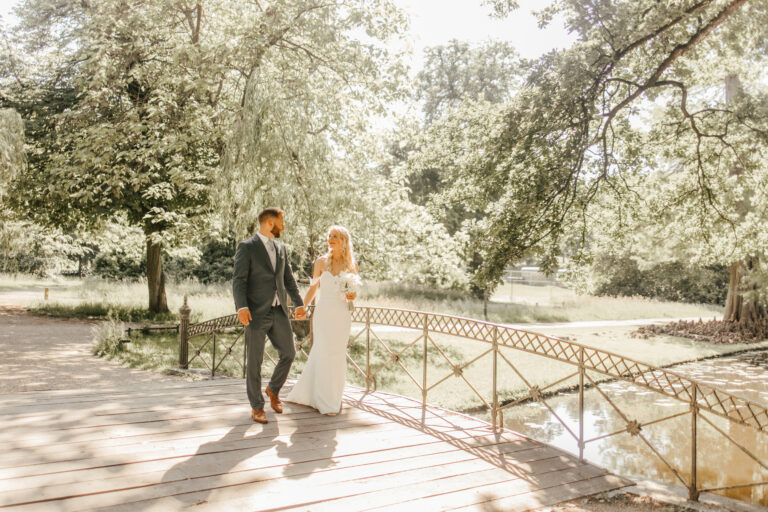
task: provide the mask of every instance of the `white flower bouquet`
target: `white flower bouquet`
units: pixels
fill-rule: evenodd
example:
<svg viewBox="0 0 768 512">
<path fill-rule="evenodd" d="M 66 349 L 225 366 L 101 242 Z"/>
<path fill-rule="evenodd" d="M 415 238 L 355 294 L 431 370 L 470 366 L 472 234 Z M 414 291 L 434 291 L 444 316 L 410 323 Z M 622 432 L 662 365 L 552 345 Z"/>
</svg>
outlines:
<svg viewBox="0 0 768 512">
<path fill-rule="evenodd" d="M 339 286 L 341 291 L 345 296 L 352 293 L 357 294 L 362 284 L 362 280 L 357 274 L 350 272 L 341 272 L 339 275 Z M 354 310 L 354 302 L 348 299 L 348 307 L 350 311 Z"/>
</svg>

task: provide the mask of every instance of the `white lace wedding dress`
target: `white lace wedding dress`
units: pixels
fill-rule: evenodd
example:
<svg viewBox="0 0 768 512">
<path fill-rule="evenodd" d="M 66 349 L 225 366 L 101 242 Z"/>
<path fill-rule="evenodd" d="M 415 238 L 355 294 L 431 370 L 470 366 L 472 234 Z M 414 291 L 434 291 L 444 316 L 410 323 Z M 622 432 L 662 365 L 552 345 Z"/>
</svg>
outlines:
<svg viewBox="0 0 768 512">
<path fill-rule="evenodd" d="M 344 295 L 338 283 L 338 278 L 326 269 L 319 277 L 319 295 L 312 318 L 314 337 L 314 342 L 304 369 L 298 380 L 285 399 L 285 401 L 307 405 L 316 408 L 321 414 L 336 413 L 340 410 L 346 375 L 346 351 L 351 325 L 351 315 Z"/>
</svg>

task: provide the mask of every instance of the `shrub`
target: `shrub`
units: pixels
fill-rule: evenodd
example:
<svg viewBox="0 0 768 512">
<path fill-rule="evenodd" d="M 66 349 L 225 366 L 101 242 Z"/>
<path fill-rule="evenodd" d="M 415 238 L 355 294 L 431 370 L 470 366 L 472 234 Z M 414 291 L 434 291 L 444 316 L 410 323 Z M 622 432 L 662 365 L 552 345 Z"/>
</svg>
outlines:
<svg viewBox="0 0 768 512">
<path fill-rule="evenodd" d="M 118 248 L 112 251 L 100 253 L 94 260 L 92 271 L 93 275 L 109 279 L 136 279 L 145 275 L 146 259 L 135 252 L 131 253 Z"/>
<path fill-rule="evenodd" d="M 226 282 L 232 278 L 234 256 L 236 244 L 233 240 L 217 240 L 213 239 L 205 241 L 201 248 L 189 247 L 172 250 L 164 255 L 163 265 L 166 275 L 177 281 L 195 279 L 203 283 L 215 283 Z M 126 279 L 132 280 L 145 277 L 146 269 L 146 255 L 132 248 L 126 251 L 122 248 L 116 248 L 110 251 L 101 253 L 95 258 L 92 271 L 93 275 L 109 279 L 121 280 Z"/>
<path fill-rule="evenodd" d="M 714 265 L 701 267 L 688 265 L 680 261 L 657 263 L 643 270 L 631 256 L 600 256 L 593 266 L 593 277 L 595 281 L 595 294 L 613 296 L 641 296 L 669 301 L 724 305 L 728 286 L 728 269 L 722 265 Z"/>
<path fill-rule="evenodd" d="M 110 312 L 106 321 L 99 325 L 94 327 L 92 331 L 93 334 L 94 346 L 91 353 L 99 357 L 114 357 L 119 353 L 124 351 L 124 346 L 121 340 L 125 331 L 125 327 L 123 323 L 116 319 L 114 315 Z"/>
<path fill-rule="evenodd" d="M 234 258 L 236 246 L 236 242 L 232 239 L 225 240 L 210 240 L 203 245 L 199 264 L 193 272 L 195 277 L 203 283 L 216 283 L 228 281 L 232 279 Z"/>
</svg>

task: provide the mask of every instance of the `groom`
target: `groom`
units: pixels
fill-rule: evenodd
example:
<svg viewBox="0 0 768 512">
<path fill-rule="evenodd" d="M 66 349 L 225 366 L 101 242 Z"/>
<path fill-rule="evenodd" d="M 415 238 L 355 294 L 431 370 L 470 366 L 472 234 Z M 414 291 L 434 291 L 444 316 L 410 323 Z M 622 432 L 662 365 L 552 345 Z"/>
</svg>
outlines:
<svg viewBox="0 0 768 512">
<path fill-rule="evenodd" d="M 267 208 L 259 213 L 258 219 L 260 228 L 255 236 L 238 244 L 234 260 L 233 293 L 239 321 L 245 326 L 245 340 L 247 351 L 247 367 L 246 382 L 247 394 L 252 410 L 252 420 L 261 423 L 267 423 L 261 386 L 261 369 L 266 335 L 280 356 L 266 391 L 272 408 L 277 413 L 282 413 L 282 404 L 278 395 L 288 375 L 295 353 L 286 294 L 289 294 L 294 306 L 302 306 L 303 302 L 288 260 L 285 246 L 276 241 L 284 229 L 284 212 L 278 208 Z M 306 312 L 296 313 L 297 320 L 303 318 Z"/>
</svg>

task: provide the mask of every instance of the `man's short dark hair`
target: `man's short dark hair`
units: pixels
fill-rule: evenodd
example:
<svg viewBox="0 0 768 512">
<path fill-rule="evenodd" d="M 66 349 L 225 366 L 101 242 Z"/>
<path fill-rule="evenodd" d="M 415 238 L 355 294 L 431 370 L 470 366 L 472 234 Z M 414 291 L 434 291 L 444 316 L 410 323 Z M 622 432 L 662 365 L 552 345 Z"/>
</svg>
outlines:
<svg viewBox="0 0 768 512">
<path fill-rule="evenodd" d="M 272 218 L 277 219 L 283 215 L 284 211 L 279 208 L 275 207 L 269 207 L 264 209 L 258 214 L 258 218 L 259 224 L 262 224 L 268 220 Z"/>
</svg>

